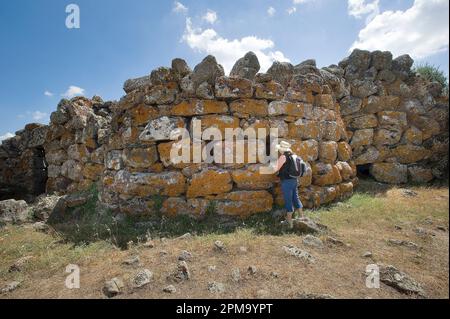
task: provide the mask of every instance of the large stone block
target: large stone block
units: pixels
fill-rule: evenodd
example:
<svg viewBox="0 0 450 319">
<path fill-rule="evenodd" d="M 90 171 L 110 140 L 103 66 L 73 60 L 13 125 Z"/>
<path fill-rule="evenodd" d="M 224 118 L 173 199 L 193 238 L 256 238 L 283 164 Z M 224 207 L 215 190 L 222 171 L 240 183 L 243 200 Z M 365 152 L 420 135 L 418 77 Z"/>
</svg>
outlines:
<svg viewBox="0 0 450 319">
<path fill-rule="evenodd" d="M 306 118 L 311 119 L 313 116 L 313 107 L 311 104 L 301 103 L 296 103 L 285 101 L 274 101 L 269 104 L 268 114 L 271 116 L 284 115 L 291 116 L 297 118 Z"/>
<path fill-rule="evenodd" d="M 236 78 L 223 76 L 217 79 L 215 85 L 215 90 L 217 98 L 250 98 L 253 96 L 253 92 L 252 81 L 246 79 L 240 78 Z"/>
<path fill-rule="evenodd" d="M 176 96 L 178 92 L 178 84 L 175 82 L 171 82 L 162 84 L 152 86 L 144 96 L 144 103 L 150 105 L 172 104 L 176 100 Z"/>
<path fill-rule="evenodd" d="M 303 141 L 297 140 L 290 140 L 291 146 L 292 151 L 299 156 L 305 161 L 310 162 L 316 161 L 318 159 L 319 155 L 319 144 L 316 140 L 312 139 L 307 140 Z"/>
<path fill-rule="evenodd" d="M 353 149 L 363 146 L 371 145 L 373 142 L 374 130 L 372 129 L 362 129 L 364 130 L 359 130 L 355 131 L 351 140 L 350 145 L 351 145 Z"/>
<path fill-rule="evenodd" d="M 211 114 L 222 114 L 228 112 L 228 107 L 226 103 L 222 101 L 209 100 L 189 99 L 191 100 L 186 100 L 174 106 L 171 110 L 171 115 L 178 116 L 189 116 Z"/>
<path fill-rule="evenodd" d="M 271 194 L 266 191 L 237 191 L 235 192 L 218 195 L 215 199 L 217 203 L 216 207 L 218 214 L 234 216 L 245 218 L 253 214 L 271 211 L 273 206 L 273 198 Z"/>
<path fill-rule="evenodd" d="M 163 202 L 161 209 L 161 213 L 167 216 L 172 217 L 183 215 L 187 215 L 198 218 L 205 216 L 206 213 L 210 204 L 209 200 L 199 198 L 189 199 L 187 200 L 183 198 L 175 197 L 170 197 Z"/>
<path fill-rule="evenodd" d="M 311 139 L 320 140 L 321 138 L 319 122 L 315 121 L 300 119 L 293 123 L 289 123 L 289 138 Z"/>
<path fill-rule="evenodd" d="M 123 155 L 124 162 L 127 167 L 140 168 L 148 168 L 158 160 L 158 154 L 156 148 L 157 147 L 153 145 L 147 148 L 132 148 L 124 150 Z"/>
<path fill-rule="evenodd" d="M 401 145 L 391 150 L 391 155 L 396 158 L 398 162 L 404 164 L 408 164 L 415 163 L 428 158 L 431 152 L 423 147 L 409 144 Z"/>
<path fill-rule="evenodd" d="M 432 169 L 418 166 L 411 166 L 409 167 L 408 168 L 408 175 L 411 182 L 418 183 L 427 183 L 433 180 L 434 178 L 433 174 Z"/>
<path fill-rule="evenodd" d="M 170 117 L 164 116 L 150 121 L 147 125 L 143 131 L 139 136 L 139 140 L 144 142 L 151 141 L 158 141 L 171 140 L 173 133 L 179 128 L 185 128 L 186 123 L 184 119 L 180 117 Z"/>
<path fill-rule="evenodd" d="M 187 197 L 192 198 L 220 194 L 228 192 L 232 189 L 232 180 L 231 176 L 229 172 L 224 170 L 210 170 L 208 169 L 192 175 L 187 191 Z"/>
<path fill-rule="evenodd" d="M 254 85 L 255 93 L 255 98 L 260 99 L 274 100 L 278 100 L 282 99 L 285 93 L 285 91 L 284 87 L 280 84 L 274 81 L 267 81 L 269 82 L 258 83 Z"/>
<path fill-rule="evenodd" d="M 260 190 L 269 189 L 273 184 L 276 179 L 275 174 L 261 174 L 260 171 L 261 165 L 251 165 L 245 169 L 237 170 L 232 171 L 231 174 L 233 181 L 239 189 L 246 190 Z"/>
<path fill-rule="evenodd" d="M 338 146 L 336 142 L 332 141 L 329 141 L 325 142 L 321 142 L 319 145 L 319 159 L 321 162 L 333 164 L 336 161 L 337 157 L 337 150 Z"/>
<path fill-rule="evenodd" d="M 341 161 L 349 161 L 352 157 L 352 149 L 350 145 L 346 142 L 339 142 L 338 145 L 338 159 Z"/>
<path fill-rule="evenodd" d="M 407 166 L 397 163 L 374 163 L 369 170 L 371 174 L 377 181 L 385 183 L 396 184 L 406 183 L 408 179 L 408 171 Z"/>
<path fill-rule="evenodd" d="M 191 134 L 193 134 L 194 130 L 193 126 L 195 121 L 199 121 L 201 130 L 205 134 L 202 140 L 212 140 L 211 136 L 206 136 L 205 130 L 209 128 L 214 128 L 218 129 L 221 134 L 222 139 L 226 138 L 225 137 L 225 129 L 235 129 L 240 128 L 240 123 L 239 118 L 231 116 L 225 115 L 207 115 L 199 117 L 194 117 L 191 122 Z"/>
<path fill-rule="evenodd" d="M 237 116 L 247 118 L 250 116 L 268 116 L 268 106 L 267 101 L 263 100 L 247 99 L 241 99 L 230 103 L 230 109 L 232 113 Z"/>
</svg>

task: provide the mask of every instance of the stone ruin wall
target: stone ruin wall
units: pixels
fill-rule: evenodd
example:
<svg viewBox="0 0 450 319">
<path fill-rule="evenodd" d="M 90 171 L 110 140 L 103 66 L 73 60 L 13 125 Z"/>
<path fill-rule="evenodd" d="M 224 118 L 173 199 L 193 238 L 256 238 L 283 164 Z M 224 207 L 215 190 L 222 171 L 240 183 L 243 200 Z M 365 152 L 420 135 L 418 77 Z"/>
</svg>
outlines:
<svg viewBox="0 0 450 319">
<path fill-rule="evenodd" d="M 59 192 L 63 194 L 71 193 L 89 188 L 93 182 L 98 181 L 103 172 L 104 162 L 104 145 L 107 141 L 111 118 L 110 109 L 113 103 L 109 102 L 104 103 L 99 97 L 95 97 L 91 100 L 83 97 L 77 97 L 70 100 L 62 100 L 58 105 L 56 111 L 52 113 L 44 146 L 48 177 L 46 188 L 47 193 Z"/>
<path fill-rule="evenodd" d="M 442 88 L 439 83 L 429 83 L 411 71 L 413 60 L 406 55 L 393 59 L 391 52 L 372 52 L 356 50 L 349 57 L 341 62 L 338 67 L 333 66 L 329 69 L 343 77 L 350 87 L 350 94 L 340 100 L 341 114 L 346 125 L 353 152 L 353 159 L 358 166 L 366 165 L 373 177 L 380 182 L 399 184 L 408 182 L 419 183 L 429 182 L 436 178 L 448 178 L 448 96 L 442 96 Z"/>
<path fill-rule="evenodd" d="M 171 68 L 158 68 L 150 76 L 125 83 L 126 94 L 117 105 L 111 125 L 112 129 L 105 158 L 105 170 L 102 181 L 103 187 L 102 200 L 112 208 L 131 213 L 147 212 L 162 200 L 161 212 L 167 215 L 182 213 L 200 217 L 206 213 L 209 203 L 213 201 L 219 214 L 245 216 L 256 213 L 270 211 L 274 203 L 282 204 L 280 187 L 274 175 L 261 175 L 258 170 L 262 163 L 249 163 L 246 153 L 244 164 L 173 164 L 170 160 L 170 151 L 174 142 L 169 139 L 171 130 L 178 127 L 187 128 L 192 135 L 192 124 L 195 119 L 201 120 L 203 132 L 208 127 L 219 127 L 223 138 L 225 128 L 266 128 L 268 133 L 270 127 L 278 127 L 280 138 L 289 139 L 293 145 L 293 150 L 309 163 L 307 175 L 300 179 L 300 195 L 306 207 L 315 207 L 351 194 L 356 180 L 356 167 L 351 161 L 351 149 L 347 142 L 346 131 L 332 90 L 323 77 L 313 74 L 294 74 L 291 79 L 285 78 L 285 64 L 275 64 L 267 74 L 256 74 L 260 67 L 255 56 L 249 55 L 239 61 L 230 78 L 224 75 L 223 69 L 212 56 L 206 58 L 191 72 L 183 60 L 174 60 Z M 233 145 L 223 145 L 223 153 L 235 151 Z"/>
<path fill-rule="evenodd" d="M 212 201 L 220 214 L 244 216 L 272 209 L 273 204 L 282 205 L 283 201 L 279 184 L 274 176 L 258 174 L 259 164 L 172 164 L 169 157 L 172 144 L 169 133 L 172 128 L 184 127 L 191 131 L 192 119 L 202 119 L 202 131 L 211 126 L 220 128 L 278 128 L 280 138 L 291 141 L 294 151 L 309 163 L 307 175 L 300 179 L 300 196 L 306 207 L 312 208 L 349 196 L 357 184 L 357 169 L 366 171 L 379 181 L 389 183 L 428 182 L 436 178 L 448 178 L 448 97 L 441 96 L 442 88 L 436 83 L 428 83 L 411 72 L 412 61 L 407 55 L 394 59 L 389 52 L 371 52 L 356 50 L 350 56 L 336 65 L 318 69 L 314 60 L 307 60 L 297 65 L 275 62 L 266 74 L 261 74 L 256 56 L 250 53 L 238 61 L 229 76 L 225 76 L 222 67 L 210 55 L 192 70 L 180 59 L 173 60 L 171 68 L 158 68 L 146 77 L 125 81 L 124 88 L 126 95 L 118 102 L 103 102 L 99 97 L 62 100 L 53 114 L 49 126 L 29 125 L 14 137 L 3 142 L 0 151 L 0 182 L 2 194 L 12 185 L 26 185 L 22 193 L 36 194 L 42 191 L 42 179 L 46 185 L 46 192 L 72 193 L 86 188 L 100 179 L 101 199 L 107 206 L 126 213 L 145 213 L 160 209 L 165 215 L 184 214 L 201 216 L 205 214 Z M 224 145 L 223 152 L 235 151 L 232 145 Z M 43 153 L 45 170 L 41 168 Z"/>
<path fill-rule="evenodd" d="M 4 141 L 0 146 L 0 200 L 4 200 L 12 198 L 23 199 L 29 201 L 33 199 L 33 197 L 45 192 L 45 187 L 47 179 L 45 160 L 45 153 L 43 147 L 47 130 L 47 126 L 38 124 L 28 124 L 24 129 L 17 132 L 15 136 Z"/>
</svg>

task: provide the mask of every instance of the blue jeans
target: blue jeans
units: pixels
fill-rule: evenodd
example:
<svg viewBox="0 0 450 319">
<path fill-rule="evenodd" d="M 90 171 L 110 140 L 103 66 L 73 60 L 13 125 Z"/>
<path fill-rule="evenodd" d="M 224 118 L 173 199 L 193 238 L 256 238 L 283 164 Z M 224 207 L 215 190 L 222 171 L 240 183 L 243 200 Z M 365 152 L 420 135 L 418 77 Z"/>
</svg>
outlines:
<svg viewBox="0 0 450 319">
<path fill-rule="evenodd" d="M 286 211 L 289 213 L 294 212 L 294 206 L 296 210 L 297 209 L 303 208 L 303 206 L 299 198 L 298 191 L 298 186 L 297 179 L 284 179 L 286 180 L 281 180 L 281 187 L 285 204 Z"/>
</svg>

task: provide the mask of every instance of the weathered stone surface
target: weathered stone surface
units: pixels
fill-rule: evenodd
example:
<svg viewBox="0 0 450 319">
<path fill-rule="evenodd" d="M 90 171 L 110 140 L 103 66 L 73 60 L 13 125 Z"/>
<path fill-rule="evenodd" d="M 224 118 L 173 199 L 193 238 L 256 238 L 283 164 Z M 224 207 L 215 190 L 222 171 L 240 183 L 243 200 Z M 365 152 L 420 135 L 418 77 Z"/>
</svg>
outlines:
<svg viewBox="0 0 450 319">
<path fill-rule="evenodd" d="M 370 114 L 376 113 L 384 111 L 397 111 L 399 108 L 400 102 L 400 98 L 397 96 L 391 96 L 388 95 L 384 96 L 371 96 L 367 99 L 367 103 L 363 106 L 362 111 L 362 112 Z"/>
<path fill-rule="evenodd" d="M 189 215 L 195 217 L 203 217 L 206 213 L 209 206 L 209 201 L 204 199 L 199 198 L 195 198 L 186 200 L 182 198 L 175 197 L 171 197 L 164 201 L 161 208 L 161 212 L 165 215 L 170 217 L 174 217 L 178 215 Z"/>
<path fill-rule="evenodd" d="M 248 52 L 245 56 L 237 61 L 231 70 L 230 77 L 236 77 L 248 79 L 253 80 L 255 76 L 258 72 L 260 68 L 260 65 L 257 56 L 252 52 Z"/>
<path fill-rule="evenodd" d="M 408 169 L 406 165 L 395 163 L 375 163 L 371 166 L 370 171 L 371 175 L 378 181 L 386 183 L 395 184 L 399 184 L 406 183 L 408 179 Z"/>
<path fill-rule="evenodd" d="M 397 130 L 377 129 L 374 134 L 373 141 L 374 145 L 386 146 L 390 145 L 394 145 L 400 142 L 402 136 L 402 132 Z"/>
<path fill-rule="evenodd" d="M 374 67 L 378 70 L 387 70 L 391 69 L 393 57 L 392 53 L 388 51 L 383 51 L 385 52 L 379 51 L 373 51 L 371 55 L 371 63 L 370 65 Z"/>
<path fill-rule="evenodd" d="M 371 145 L 373 142 L 374 133 L 373 129 L 362 129 L 364 130 L 359 130 L 355 131 L 351 140 L 350 145 L 351 145 L 353 149 L 357 148 L 361 146 Z"/>
<path fill-rule="evenodd" d="M 341 161 L 349 161 L 352 157 L 352 149 L 350 145 L 346 142 L 339 142 L 338 145 L 338 159 Z"/>
<path fill-rule="evenodd" d="M 421 296 L 425 296 L 425 292 L 419 283 L 403 272 L 399 271 L 396 267 L 389 265 L 380 267 L 380 280 L 384 283 L 394 288 L 403 293 L 410 294 L 417 294 Z"/>
<path fill-rule="evenodd" d="M 424 147 L 407 144 L 405 145 L 401 145 L 391 150 L 391 154 L 397 159 L 399 163 L 406 164 L 410 164 L 418 162 L 429 157 L 430 151 L 424 148 Z"/>
<path fill-rule="evenodd" d="M 292 77 L 293 73 L 293 68 L 294 68 L 292 64 L 285 62 L 281 62 L 275 61 L 269 69 L 268 68 L 267 74 L 269 74 L 272 78 L 275 81 L 282 85 L 286 88 L 288 85 Z"/>
<path fill-rule="evenodd" d="M 321 162 L 334 164 L 333 163 L 336 161 L 337 157 L 337 143 L 333 141 L 330 141 L 326 142 L 321 142 L 319 145 L 319 159 Z"/>
<path fill-rule="evenodd" d="M 222 65 L 218 64 L 214 56 L 209 55 L 202 60 L 202 62 L 195 67 L 192 76 L 192 80 L 196 87 L 202 83 L 207 81 L 211 85 L 215 85 L 216 79 L 224 75 L 224 71 Z"/>
<path fill-rule="evenodd" d="M 258 83 L 254 84 L 254 90 L 255 98 L 259 99 L 276 100 L 282 99 L 285 93 L 285 90 L 283 86 L 277 82 L 273 81 L 270 81 L 266 82 Z"/>
<path fill-rule="evenodd" d="M 319 162 L 312 164 L 313 184 L 321 186 L 330 185 L 339 183 L 343 180 L 340 175 L 338 167 L 334 165 Z"/>
<path fill-rule="evenodd" d="M 293 123 L 289 123 L 289 132 L 288 136 L 291 138 L 309 139 L 320 140 L 321 138 L 319 124 L 317 121 L 306 120 L 304 119 L 300 119 Z"/>
<path fill-rule="evenodd" d="M 253 91 L 252 82 L 246 79 L 240 78 L 226 77 L 224 76 L 217 79 L 215 85 L 215 90 L 217 98 L 251 98 L 253 95 Z"/>
<path fill-rule="evenodd" d="M 239 117 L 260 116 L 268 116 L 268 103 L 264 100 L 245 99 L 241 99 L 230 103 L 230 108 L 231 112 Z"/>
<path fill-rule="evenodd" d="M 201 172 L 194 174 L 191 179 L 186 194 L 188 198 L 200 197 L 210 195 L 215 195 L 224 193 L 229 192 L 232 188 L 232 181 L 230 173 L 226 171 L 222 170 L 205 170 Z"/>
<path fill-rule="evenodd" d="M 421 145 L 423 141 L 423 136 L 422 131 L 417 128 L 413 126 L 412 126 L 405 131 L 403 135 L 402 140 L 404 143 L 416 145 Z"/>
<path fill-rule="evenodd" d="M 184 176 L 179 172 L 171 171 L 159 173 L 131 173 L 122 169 L 115 175 L 111 186 L 115 191 L 125 195 L 129 195 L 146 197 L 153 195 L 159 195 L 175 197 L 185 193 L 186 189 L 186 181 Z"/>
<path fill-rule="evenodd" d="M 305 161 L 310 162 L 316 161 L 318 159 L 319 155 L 319 144 L 316 140 L 312 139 L 308 139 L 310 140 L 301 141 L 297 140 L 290 140 L 291 145 L 292 144 L 291 148 L 294 153 L 299 156 Z"/>
<path fill-rule="evenodd" d="M 410 181 L 414 182 L 415 183 L 427 183 L 433 180 L 434 178 L 433 174 L 432 169 L 425 168 L 417 166 L 410 166 L 412 167 L 408 167 L 408 174 Z"/>
<path fill-rule="evenodd" d="M 219 195 L 214 199 L 217 201 L 217 211 L 219 214 L 243 217 L 246 217 L 256 213 L 267 212 L 272 210 L 273 202 L 273 197 L 266 191 L 238 191 Z"/>
<path fill-rule="evenodd" d="M 375 163 L 380 157 L 380 153 L 377 148 L 373 147 L 374 146 L 369 146 L 361 153 L 357 155 L 354 159 L 354 163 L 357 165 L 362 165 L 371 163 Z"/>
<path fill-rule="evenodd" d="M 268 113 L 271 116 L 283 115 L 292 116 L 298 118 L 306 118 L 311 119 L 313 115 L 313 106 L 309 104 L 301 103 L 294 103 L 286 101 L 274 101 L 269 104 Z"/>
<path fill-rule="evenodd" d="M 123 153 L 124 165 L 135 168 L 146 168 L 150 166 L 155 163 L 158 159 L 158 155 L 157 150 L 155 146 L 153 146 L 146 148 L 139 148 L 125 149 Z"/>
<path fill-rule="evenodd" d="M 207 115 L 199 117 L 194 117 L 191 122 L 191 132 L 194 131 L 193 127 L 194 121 L 200 121 L 200 126 L 201 132 L 205 133 L 208 128 L 215 128 L 219 130 L 223 140 L 225 137 L 226 129 L 236 129 L 240 128 L 239 123 L 240 125 L 239 118 L 231 116 L 225 115 Z M 211 139 L 211 137 L 204 134 L 203 140 L 207 140 Z"/>
<path fill-rule="evenodd" d="M 192 72 L 185 60 L 178 58 L 176 58 L 172 60 L 171 65 L 173 72 L 179 76 L 181 78 L 182 78 Z"/>
<path fill-rule="evenodd" d="M 170 140 L 173 134 L 177 128 L 185 128 L 185 122 L 183 118 L 177 117 L 170 117 L 164 116 L 157 119 L 152 120 L 148 123 L 143 132 L 139 136 L 140 141 L 159 141 Z"/>
<path fill-rule="evenodd" d="M 232 171 L 231 174 L 233 181 L 239 189 L 246 190 L 256 190 L 269 189 L 273 184 L 275 180 L 275 176 L 272 174 L 261 174 L 260 171 L 261 165 L 251 165 L 245 169 Z"/>
<path fill-rule="evenodd" d="M 189 116 L 211 114 L 222 114 L 228 112 L 228 107 L 226 103 L 221 101 L 207 100 L 189 99 L 191 100 L 184 101 L 174 106 L 171 110 L 171 114 L 174 116 Z"/>
<path fill-rule="evenodd" d="M 341 115 L 346 116 L 344 115 L 349 115 L 357 112 L 361 110 L 363 104 L 363 100 L 359 98 L 350 96 L 346 97 L 344 97 L 340 102 L 341 111 Z"/>
<path fill-rule="evenodd" d="M 378 118 L 374 114 L 370 114 L 368 115 L 364 115 L 353 118 L 351 120 L 348 126 L 349 127 L 356 130 L 361 129 L 365 129 L 376 128 L 378 125 Z"/>
<path fill-rule="evenodd" d="M 129 79 L 125 82 L 123 86 L 123 90 L 127 93 L 129 93 L 132 91 L 145 87 L 151 86 L 151 80 L 149 75 L 133 79 Z M 58 122 L 58 120 L 55 121 Z M 56 114 L 55 117 L 57 116 Z"/>
<path fill-rule="evenodd" d="M 17 201 L 13 199 L 8 200 L 0 201 L 0 222 L 5 223 L 17 223 L 24 222 L 28 220 L 30 216 L 29 215 L 30 210 L 26 202 L 22 200 Z"/>
</svg>

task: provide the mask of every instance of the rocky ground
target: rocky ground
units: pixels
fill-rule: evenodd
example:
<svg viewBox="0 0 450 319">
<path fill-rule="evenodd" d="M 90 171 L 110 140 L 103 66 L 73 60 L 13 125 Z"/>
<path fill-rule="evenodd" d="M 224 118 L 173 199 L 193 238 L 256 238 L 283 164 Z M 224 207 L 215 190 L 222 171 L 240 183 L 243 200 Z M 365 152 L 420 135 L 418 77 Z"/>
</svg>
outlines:
<svg viewBox="0 0 450 319">
<path fill-rule="evenodd" d="M 101 236 L 97 228 L 92 228 L 91 240 L 83 244 L 68 234 L 68 228 L 61 228 L 55 224 L 19 222 L 26 219 L 27 213 L 21 212 L 19 220 L 7 221 L 0 229 L 0 298 L 449 298 L 449 195 L 448 186 L 419 187 L 390 187 L 370 181 L 363 181 L 357 193 L 347 201 L 315 211 L 308 211 L 309 222 L 297 222 L 295 231 L 280 231 L 271 215 L 244 223 L 225 231 L 217 225 L 211 228 L 205 227 L 199 222 L 188 224 L 185 230 L 177 223 L 177 231 L 149 231 L 137 241 L 128 243 L 126 250 L 114 245 L 118 232 L 109 228 L 110 237 Z M 61 198 L 41 198 L 35 206 L 26 208 L 19 203 L 15 209 L 24 209 L 35 216 L 48 214 L 48 207 L 56 207 L 71 214 L 78 214 L 72 207 L 89 204 L 89 199 L 73 196 L 61 202 Z M 66 267 L 70 264 L 78 265 L 80 270 L 80 289 L 66 289 Z M 379 288 L 366 288 L 366 266 L 374 264 L 379 266 L 381 283 Z M 82 223 L 75 222 L 74 227 L 83 228 Z"/>
</svg>

